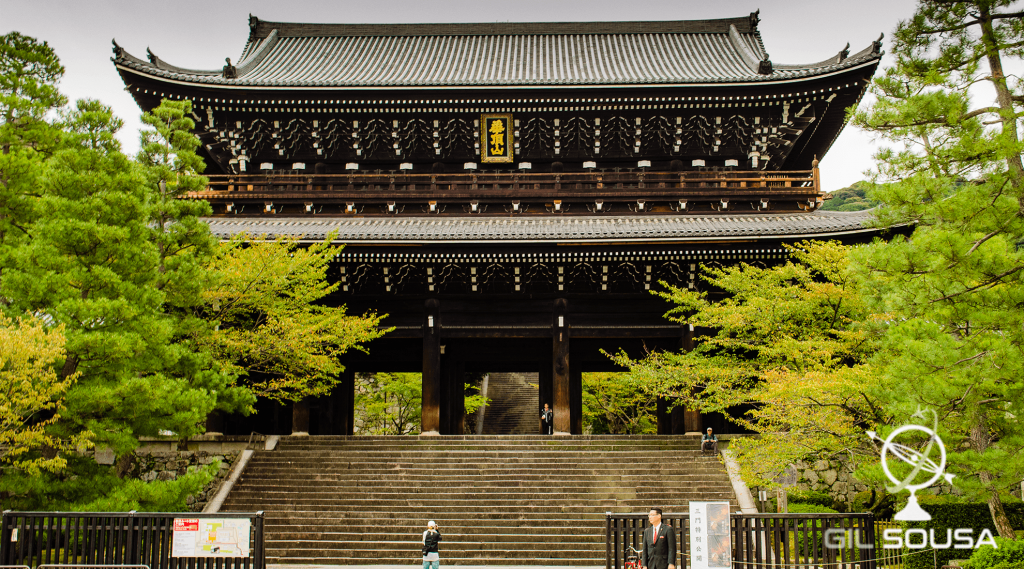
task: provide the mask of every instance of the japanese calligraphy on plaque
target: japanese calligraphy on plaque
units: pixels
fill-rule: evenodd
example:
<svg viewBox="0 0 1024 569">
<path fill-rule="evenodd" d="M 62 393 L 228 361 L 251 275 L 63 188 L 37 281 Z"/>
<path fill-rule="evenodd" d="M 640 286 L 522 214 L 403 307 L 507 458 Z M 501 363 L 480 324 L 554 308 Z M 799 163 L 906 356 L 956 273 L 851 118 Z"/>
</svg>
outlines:
<svg viewBox="0 0 1024 569">
<path fill-rule="evenodd" d="M 481 118 L 481 161 L 485 163 L 513 163 L 513 123 L 511 114 L 483 114 Z"/>
</svg>

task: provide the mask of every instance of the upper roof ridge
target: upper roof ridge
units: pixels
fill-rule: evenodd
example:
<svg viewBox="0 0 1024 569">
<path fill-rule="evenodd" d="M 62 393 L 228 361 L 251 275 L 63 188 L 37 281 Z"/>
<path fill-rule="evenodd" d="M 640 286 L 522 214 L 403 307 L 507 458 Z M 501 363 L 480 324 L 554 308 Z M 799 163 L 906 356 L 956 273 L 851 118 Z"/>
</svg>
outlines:
<svg viewBox="0 0 1024 569">
<path fill-rule="evenodd" d="M 467 23 L 385 24 L 334 24 L 277 22 L 264 21 L 250 15 L 250 40 L 264 38 L 276 29 L 281 37 L 352 37 L 367 36 L 386 37 L 419 36 L 542 35 L 656 34 L 671 33 L 705 34 L 728 34 L 730 26 L 735 26 L 739 33 L 755 33 L 757 20 L 752 14 L 744 17 L 697 20 L 631 21 L 566 22 L 513 22 Z"/>
</svg>

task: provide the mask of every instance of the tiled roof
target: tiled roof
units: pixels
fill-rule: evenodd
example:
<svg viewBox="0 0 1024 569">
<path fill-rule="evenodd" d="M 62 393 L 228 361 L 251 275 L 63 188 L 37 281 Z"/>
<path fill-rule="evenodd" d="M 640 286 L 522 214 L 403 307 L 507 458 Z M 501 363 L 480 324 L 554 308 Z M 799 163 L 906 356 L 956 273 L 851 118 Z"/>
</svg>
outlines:
<svg viewBox="0 0 1024 569">
<path fill-rule="evenodd" d="M 331 231 L 338 231 L 337 241 L 353 243 L 375 243 L 560 242 L 699 241 L 744 238 L 803 237 L 841 235 L 871 230 L 865 224 L 874 217 L 871 211 L 851 212 L 816 211 L 809 213 L 773 214 L 769 213 L 660 216 L 547 216 L 540 218 L 518 217 L 391 217 L 356 218 L 331 217 L 275 218 L 206 218 L 216 237 L 229 238 L 241 232 L 272 237 L 284 235 L 311 241 L 323 240 Z"/>
<path fill-rule="evenodd" d="M 225 78 L 220 71 L 195 71 L 171 66 L 153 56 L 151 63 L 122 52 L 114 59 L 117 64 L 146 74 L 187 82 L 241 86 L 348 87 L 372 86 L 579 85 L 709 83 L 782 80 L 816 75 L 851 67 L 880 57 L 873 47 L 846 59 L 835 57 L 816 64 L 778 66 L 772 74 L 758 74 L 758 63 L 767 56 L 751 17 L 715 20 L 663 22 L 607 22 L 523 24 L 416 24 L 394 25 L 295 24 L 258 21 L 236 67 L 236 78 Z"/>
</svg>

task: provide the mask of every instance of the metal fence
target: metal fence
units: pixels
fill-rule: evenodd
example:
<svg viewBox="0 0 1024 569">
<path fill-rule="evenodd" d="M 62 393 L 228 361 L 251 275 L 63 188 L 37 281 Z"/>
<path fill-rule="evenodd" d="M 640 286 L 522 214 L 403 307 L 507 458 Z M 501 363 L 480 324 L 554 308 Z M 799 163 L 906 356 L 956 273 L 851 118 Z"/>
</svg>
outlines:
<svg viewBox="0 0 1024 569">
<path fill-rule="evenodd" d="M 0 523 L 0 565 L 42 568 L 55 566 L 142 567 L 149 569 L 265 569 L 263 512 L 249 513 L 134 513 L 5 512 Z M 173 527 L 175 518 L 204 519 L 249 519 L 251 525 L 248 557 L 172 557 Z"/>
<path fill-rule="evenodd" d="M 732 513 L 731 518 L 732 552 L 731 567 L 735 569 L 816 569 L 822 567 L 845 569 L 877 569 L 875 554 L 875 521 L 872 513 L 836 514 L 750 514 Z M 606 569 L 622 569 L 630 547 L 641 549 L 643 532 L 646 526 L 647 514 L 608 514 L 606 521 Z M 686 569 L 689 564 L 689 515 L 664 514 L 661 521 L 672 527 L 675 533 L 677 549 L 677 559 L 669 561 L 681 569 Z"/>
</svg>

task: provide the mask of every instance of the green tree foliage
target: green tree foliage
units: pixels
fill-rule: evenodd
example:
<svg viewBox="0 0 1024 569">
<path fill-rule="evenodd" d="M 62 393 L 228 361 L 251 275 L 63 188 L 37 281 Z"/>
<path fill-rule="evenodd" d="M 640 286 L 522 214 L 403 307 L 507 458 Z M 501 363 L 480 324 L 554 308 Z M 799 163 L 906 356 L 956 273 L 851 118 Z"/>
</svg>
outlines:
<svg viewBox="0 0 1024 569">
<path fill-rule="evenodd" d="M 866 392 L 875 377 L 867 361 L 875 346 L 859 325 L 868 318 L 866 307 L 853 283 L 846 247 L 834 242 L 804 242 L 788 249 L 793 260 L 777 266 L 763 267 L 745 264 L 724 267 L 702 266 L 703 280 L 721 295 L 668 286 L 668 291 L 656 293 L 677 306 L 666 315 L 676 322 L 693 324 L 698 333 L 694 350 L 677 353 L 657 352 L 637 361 L 620 352 L 614 359 L 621 365 L 628 366 L 633 377 L 655 396 L 666 397 L 701 413 L 722 412 L 740 405 L 753 405 L 752 410 L 736 420 L 761 436 L 730 442 L 730 448 L 742 458 L 743 475 L 749 484 L 768 487 L 788 465 L 800 459 L 841 454 L 855 459 L 877 455 L 862 431 L 884 418 L 878 400 Z"/>
<path fill-rule="evenodd" d="M 9 248 L 0 290 L 12 310 L 33 312 L 65 327 L 66 355 L 60 373 L 63 378 L 81 372 L 80 380 L 68 391 L 66 419 L 61 424 L 69 432 L 90 431 L 96 434 L 98 442 L 112 447 L 120 454 L 134 448 L 139 435 L 155 435 L 163 428 L 187 435 L 198 432 L 209 406 L 203 391 L 191 388 L 187 379 L 163 373 L 175 360 L 173 343 L 174 321 L 163 311 L 165 295 L 157 286 L 159 256 L 147 219 L 147 204 L 151 193 L 139 171 L 122 152 L 114 135 L 121 124 L 108 108 L 94 101 L 82 101 L 62 115 L 62 141 L 44 162 L 33 202 L 33 217 L 23 238 Z"/>
<path fill-rule="evenodd" d="M 295 241 L 284 238 L 268 241 L 243 234 L 219 246 L 212 262 L 213 284 L 202 294 L 208 319 L 216 324 L 216 329 L 199 335 L 196 341 L 239 374 L 247 377 L 245 384 L 254 395 L 282 401 L 327 394 L 336 385 L 343 368 L 338 357 L 350 350 L 366 350 L 363 344 L 381 336 L 389 330 L 378 327 L 383 316 L 371 313 L 361 316 L 346 315 L 346 308 L 319 304 L 340 285 L 327 282 L 327 270 L 342 247 L 331 245 L 333 233 L 321 243 L 301 248 Z"/>
<path fill-rule="evenodd" d="M 33 214 L 34 197 L 38 194 L 38 180 L 42 173 L 42 160 L 49 155 L 60 136 L 60 130 L 53 125 L 48 116 L 66 104 L 66 100 L 59 92 L 57 85 L 64 72 L 56 54 L 47 44 L 15 32 L 0 36 L 0 279 L 3 274 L 3 260 L 7 249 L 26 237 L 27 225 Z"/>
<path fill-rule="evenodd" d="M 859 211 L 869 209 L 879 205 L 877 201 L 871 199 L 868 195 L 871 185 L 863 181 L 859 181 L 848 187 L 831 192 L 831 199 L 826 200 L 821 208 L 822 210 L 831 211 Z"/>
<path fill-rule="evenodd" d="M 64 358 L 64 342 L 63 327 L 48 328 L 40 320 L 30 317 L 20 319 L 16 322 L 0 314 L 0 380 L 0 461 L 13 465 L 31 475 L 38 475 L 41 470 L 57 471 L 65 467 L 67 461 L 59 452 L 86 446 L 91 433 L 81 432 L 71 439 L 61 439 L 52 435 L 47 428 L 60 420 L 65 393 L 77 379 L 77 375 L 62 377 L 56 372 L 55 365 Z M 45 456 L 39 449 L 48 449 Z"/>
<path fill-rule="evenodd" d="M 878 153 L 874 181 L 881 183 L 871 196 L 883 203 L 878 215 L 881 225 L 911 224 L 914 234 L 867 247 L 854 254 L 865 280 L 863 289 L 874 311 L 884 315 L 884 344 L 876 362 L 886 380 L 877 391 L 900 424 L 921 406 L 937 411 L 955 485 L 969 498 L 988 502 L 1000 536 L 1014 539 L 999 497 L 1024 479 L 1024 409 L 1024 249 L 1024 170 L 1020 137 L 1022 96 L 1020 80 L 1006 77 L 1004 65 L 1020 65 L 1024 40 L 1024 14 L 1014 2 L 987 0 L 974 2 L 922 1 L 913 17 L 898 24 L 892 50 L 896 62 L 872 86 L 878 102 L 854 116 L 856 123 L 891 145 Z"/>
<path fill-rule="evenodd" d="M 379 373 L 371 374 L 357 373 L 356 378 L 356 397 L 355 406 L 357 421 L 362 426 L 357 434 L 368 435 L 397 435 L 418 434 L 421 429 L 422 395 L 422 375 L 418 373 Z M 474 413 L 491 402 L 479 393 L 479 386 L 466 382 L 464 406 L 467 416 Z"/>
<path fill-rule="evenodd" d="M 122 511 L 179 512 L 188 510 L 187 497 L 199 493 L 212 479 L 220 466 L 217 462 L 179 476 L 173 480 L 144 482 L 138 479 L 122 478 L 115 467 L 99 465 L 90 456 L 73 453 L 67 456 L 67 467 L 59 473 L 44 472 L 38 476 L 19 470 L 6 470 L 0 481 L 0 503 L 4 508 L 25 511 Z"/>
<path fill-rule="evenodd" d="M 322 391 L 324 372 L 338 369 L 333 356 L 380 335 L 375 317 L 352 318 L 316 303 L 332 289 L 323 283 L 329 250 L 314 247 L 309 253 L 281 244 L 268 254 L 274 283 L 241 282 L 216 264 L 244 258 L 241 247 L 223 256 L 202 217 L 211 211 L 204 201 L 183 199 L 206 185 L 189 103 L 166 101 L 143 117 L 142 150 L 134 160 L 124 155 L 115 135 L 123 123 L 98 101 L 83 100 L 68 108 L 57 84 L 64 71 L 50 46 L 13 32 L 0 38 L 0 310 L 8 318 L 29 315 L 32 325 L 18 332 L 22 348 L 38 352 L 4 355 L 4 371 L 34 383 L 35 397 L 22 397 L 24 382 L 9 381 L 10 406 L 3 409 L 6 467 L 0 487 L 4 502 L 73 506 L 122 492 L 124 504 L 167 503 L 177 490 L 121 481 L 117 473 L 67 451 L 88 435 L 123 458 L 138 445 L 139 437 L 170 431 L 183 438 L 202 432 L 208 412 L 251 410 L 255 394 L 295 397 Z M 223 352 L 224 338 L 253 321 L 246 318 L 262 318 L 249 347 L 274 352 L 262 358 L 271 373 L 284 373 L 289 385 L 237 384 L 238 375 L 250 369 L 239 364 L 240 354 Z M 215 299 L 228 294 L 228 315 L 210 309 L 208 290 Z M 231 296 L 243 283 L 257 287 L 248 293 Z M 60 351 L 42 341 L 62 336 Z M 130 499 L 154 491 L 165 497 Z"/>
<path fill-rule="evenodd" d="M 360 434 L 375 435 L 403 435 L 419 433 L 421 429 L 422 379 L 420 373 L 377 373 L 373 374 L 356 374 L 356 388 L 355 409 L 361 424 Z"/>
<path fill-rule="evenodd" d="M 584 429 L 596 434 L 657 434 L 657 397 L 640 382 L 628 373 L 583 373 L 583 419 Z"/>
</svg>

